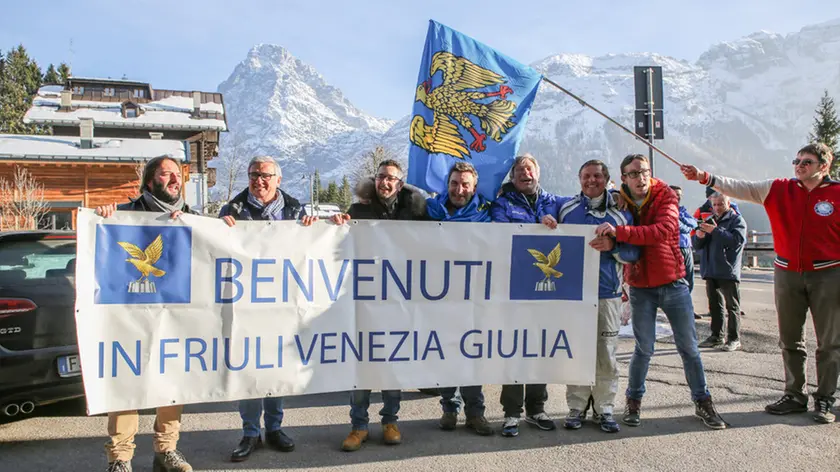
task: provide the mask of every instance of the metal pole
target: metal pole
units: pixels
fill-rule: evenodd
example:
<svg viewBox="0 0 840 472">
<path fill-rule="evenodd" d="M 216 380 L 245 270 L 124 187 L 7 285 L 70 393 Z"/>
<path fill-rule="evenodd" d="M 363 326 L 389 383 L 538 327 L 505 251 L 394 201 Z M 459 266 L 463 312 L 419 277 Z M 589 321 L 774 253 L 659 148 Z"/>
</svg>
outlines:
<svg viewBox="0 0 840 472">
<path fill-rule="evenodd" d="M 640 136 L 617 121 L 602 112 L 579 97 L 550 79 L 543 77 L 542 80 L 547 83 L 557 88 L 577 101 L 583 106 L 589 108 L 621 129 L 647 145 L 647 146 L 655 151 L 675 164 L 681 166 L 682 164 L 650 142 L 644 137 Z"/>
<path fill-rule="evenodd" d="M 755 268 L 759 267 L 758 266 L 758 257 L 754 255 L 750 257 L 750 267 Z M 752 230 L 751 232 L 750 230 L 750 235 L 751 243 L 757 243 L 758 235 L 756 231 Z"/>
<path fill-rule="evenodd" d="M 648 68 L 646 72 L 648 89 L 647 96 L 648 100 L 647 102 L 648 124 L 648 139 L 652 146 L 653 145 L 655 138 L 654 122 L 655 124 L 654 108 L 653 85 L 654 72 L 652 68 Z M 652 178 L 654 175 L 654 152 L 652 147 L 649 147 L 649 161 Z"/>
<path fill-rule="evenodd" d="M 308 216 L 314 216 L 315 212 L 314 190 L 313 186 L 314 178 L 314 174 L 310 172 L 309 176 L 310 190 L 310 210 L 313 214 Z"/>
</svg>

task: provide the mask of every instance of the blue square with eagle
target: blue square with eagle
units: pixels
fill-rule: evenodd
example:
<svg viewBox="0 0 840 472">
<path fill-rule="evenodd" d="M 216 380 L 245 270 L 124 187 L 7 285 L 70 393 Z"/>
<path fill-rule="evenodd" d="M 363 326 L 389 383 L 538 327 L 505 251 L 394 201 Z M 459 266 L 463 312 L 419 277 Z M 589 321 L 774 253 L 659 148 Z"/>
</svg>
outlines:
<svg viewBox="0 0 840 472">
<path fill-rule="evenodd" d="M 514 235 L 512 239 L 510 285 L 510 300 L 583 300 L 583 275 L 585 238 L 580 236 L 536 236 Z"/>
<path fill-rule="evenodd" d="M 96 228 L 94 277 L 95 281 L 94 303 L 99 304 L 140 304 L 191 303 L 191 262 L 192 232 L 191 227 L 107 225 L 99 224 Z"/>
</svg>

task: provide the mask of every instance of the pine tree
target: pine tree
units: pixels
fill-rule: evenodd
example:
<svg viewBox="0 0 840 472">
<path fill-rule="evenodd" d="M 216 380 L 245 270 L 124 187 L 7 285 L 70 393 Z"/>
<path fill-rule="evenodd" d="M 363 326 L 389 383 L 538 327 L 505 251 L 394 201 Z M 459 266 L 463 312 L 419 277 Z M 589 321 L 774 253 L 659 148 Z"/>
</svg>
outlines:
<svg viewBox="0 0 840 472">
<path fill-rule="evenodd" d="M 50 64 L 46 72 L 45 72 L 42 80 L 43 84 L 54 85 L 62 83 L 60 77 L 53 64 Z"/>
<path fill-rule="evenodd" d="M 62 62 L 58 68 L 58 72 L 60 79 L 60 84 L 64 84 L 71 75 L 70 67 L 65 63 Z"/>
<path fill-rule="evenodd" d="M 352 203 L 353 196 L 352 192 L 347 175 L 345 175 L 342 180 L 342 183 L 339 190 L 340 194 L 340 201 L 339 206 L 342 212 L 346 212 L 349 208 Z"/>
<path fill-rule="evenodd" d="M 315 200 L 312 203 L 313 207 L 322 201 L 321 195 L 323 195 L 322 184 L 319 171 L 317 168 L 314 173 L 312 184 L 312 198 Z"/>
<path fill-rule="evenodd" d="M 328 185 L 326 193 L 326 197 L 324 202 L 327 203 L 340 204 L 340 200 L 341 198 L 338 186 L 335 181 L 331 181 Z"/>
<path fill-rule="evenodd" d="M 41 84 L 42 75 L 40 68 L 34 60 L 30 59 L 24 47 L 20 45 L 15 49 L 8 52 L 4 59 L 0 75 L 0 133 L 21 134 L 43 134 L 45 129 L 35 125 L 24 125 L 23 118 L 32 103 L 32 99 Z"/>
<path fill-rule="evenodd" d="M 810 142 L 814 143 L 819 142 L 827 145 L 832 151 L 835 158 L 832 165 L 831 174 L 834 179 L 840 178 L 840 160 L 838 156 L 840 136 L 840 120 L 837 115 L 833 98 L 830 97 L 826 89 L 815 112 L 815 117 L 813 127 L 808 138 Z"/>
</svg>

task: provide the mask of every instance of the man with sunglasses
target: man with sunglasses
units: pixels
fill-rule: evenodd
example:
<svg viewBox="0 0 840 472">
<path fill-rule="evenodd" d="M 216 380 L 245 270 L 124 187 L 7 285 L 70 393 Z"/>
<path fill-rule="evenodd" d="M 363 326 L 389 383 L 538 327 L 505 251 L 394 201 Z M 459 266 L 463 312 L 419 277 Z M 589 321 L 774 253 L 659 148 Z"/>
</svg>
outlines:
<svg viewBox="0 0 840 472">
<path fill-rule="evenodd" d="M 396 160 L 386 160 L 379 164 L 375 178 L 365 180 L 356 191 L 361 202 L 352 204 L 346 214 L 333 215 L 331 219 L 336 224 L 341 225 L 353 219 L 406 220 L 427 220 L 425 198 L 417 188 L 403 184 L 404 172 L 401 165 Z M 371 390 L 355 390 L 350 393 L 350 403 L 351 431 L 342 443 L 342 451 L 357 451 L 369 437 L 369 410 Z M 384 444 L 396 445 L 401 443 L 401 434 L 396 424 L 400 408 L 401 390 L 382 390 L 383 407 L 380 411 Z"/>
<path fill-rule="evenodd" d="M 807 412 L 806 373 L 807 352 L 805 346 L 804 326 L 807 312 L 811 312 L 817 340 L 816 359 L 818 387 L 814 394 L 814 420 L 820 423 L 833 423 L 836 417 L 831 411 L 840 373 L 840 258 L 840 183 L 828 178 L 833 158 L 830 148 L 820 142 L 804 146 L 793 161 L 795 178 L 750 182 L 710 174 L 687 164 L 681 168 L 687 180 L 695 180 L 726 195 L 763 205 L 769 217 L 777 256 L 775 260 L 774 287 L 780 339 L 785 371 L 785 392 L 779 400 L 765 407 L 768 413 L 780 415 Z"/>
<path fill-rule="evenodd" d="M 273 158 L 268 156 L 257 156 L 250 160 L 248 167 L 249 186 L 221 209 L 219 216 L 229 226 L 234 226 L 237 220 L 261 221 L 296 220 L 300 219 L 303 226 L 309 226 L 319 218 L 308 216 L 300 202 L 279 188 L 282 177 L 281 168 Z M 266 443 L 273 449 L 283 452 L 290 452 L 294 450 L 295 442 L 282 431 L 281 426 L 284 414 L 282 404 L 282 397 L 267 397 L 260 399 L 248 399 L 239 401 L 239 411 L 243 427 L 243 437 L 231 455 L 231 462 L 246 461 L 251 453 L 262 445 L 260 417 L 264 417 Z"/>
<path fill-rule="evenodd" d="M 680 236 L 678 202 L 676 194 L 665 182 L 652 178 L 648 159 L 640 154 L 630 154 L 621 163 L 621 197 L 634 217 L 635 225 L 620 225 L 604 222 L 596 228 L 596 235 L 613 237 L 617 243 L 637 245 L 641 251 L 640 259 L 626 267 L 625 278 L 630 288 L 629 296 L 632 309 L 632 323 L 635 340 L 635 349 L 630 363 L 625 412 L 622 421 L 629 426 L 640 426 L 641 400 L 646 391 L 645 382 L 651 358 L 654 353 L 657 309 L 661 308 L 673 328 L 675 344 L 682 360 L 686 379 L 695 405 L 695 414 L 710 429 L 725 429 L 726 424 L 717 412 L 707 387 L 704 369 L 697 343 L 693 305 L 685 275 L 685 264 L 679 246 Z"/>
</svg>

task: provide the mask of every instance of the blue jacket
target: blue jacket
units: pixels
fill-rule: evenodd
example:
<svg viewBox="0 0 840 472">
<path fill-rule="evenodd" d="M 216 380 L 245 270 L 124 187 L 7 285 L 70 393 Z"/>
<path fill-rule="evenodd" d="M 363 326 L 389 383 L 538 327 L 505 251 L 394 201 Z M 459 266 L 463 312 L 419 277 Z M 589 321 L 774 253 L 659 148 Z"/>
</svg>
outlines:
<svg viewBox="0 0 840 472">
<path fill-rule="evenodd" d="M 539 188 L 533 207 L 528 201 L 524 195 L 515 190 L 514 186 L 510 183 L 506 183 L 501 189 L 501 193 L 491 205 L 490 209 L 491 221 L 496 222 L 519 223 L 540 223 L 543 216 L 551 213 L 555 205 L 556 197 Z"/>
<path fill-rule="evenodd" d="M 490 203 L 483 197 L 476 193 L 468 204 L 463 207 L 457 209 L 454 213 L 450 214 L 445 205 L 449 199 L 448 193 L 443 193 L 431 198 L 426 199 L 426 208 L 428 217 L 432 220 L 439 221 L 483 222 L 490 222 Z"/>
<path fill-rule="evenodd" d="M 628 225 L 633 225 L 632 212 L 619 210 L 613 192 L 607 192 L 607 196 L 599 208 L 589 209 L 589 198 L 582 194 L 572 197 L 558 197 L 555 206 L 557 210 L 553 215 L 560 224 L 575 224 L 598 225 L 605 222 L 610 222 L 613 226 Z M 611 252 L 601 252 L 600 257 L 599 290 L 599 299 L 621 298 L 624 278 L 623 264 L 637 261 L 640 256 L 640 249 L 636 246 L 624 243 L 617 243 Z"/>
<path fill-rule="evenodd" d="M 691 233 L 698 225 L 697 221 L 692 217 L 684 206 L 680 205 L 679 210 L 680 248 L 687 248 L 691 247 Z"/>
<path fill-rule="evenodd" d="M 719 279 L 740 281 L 743 252 L 746 242 L 746 222 L 741 215 L 730 209 L 721 218 L 715 218 L 717 226 L 710 234 L 706 234 L 704 238 L 698 238 L 696 234 L 692 238 L 693 246 L 698 252 L 700 263 L 700 274 L 703 279 Z"/>
</svg>

